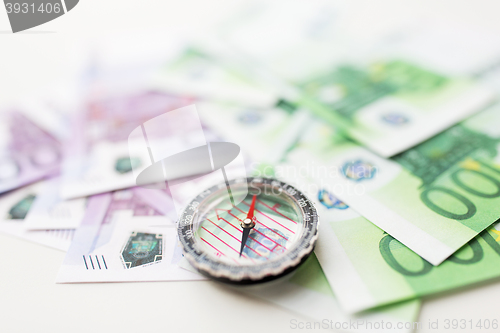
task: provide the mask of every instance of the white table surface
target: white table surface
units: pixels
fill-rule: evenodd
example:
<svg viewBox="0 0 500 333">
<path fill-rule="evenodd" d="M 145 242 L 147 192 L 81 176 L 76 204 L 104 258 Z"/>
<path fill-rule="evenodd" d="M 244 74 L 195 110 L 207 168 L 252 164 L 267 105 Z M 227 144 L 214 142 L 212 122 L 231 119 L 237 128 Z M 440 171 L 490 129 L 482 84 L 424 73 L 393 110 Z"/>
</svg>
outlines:
<svg viewBox="0 0 500 333">
<path fill-rule="evenodd" d="M 257 332 L 278 332 L 297 331 L 290 328 L 290 320 L 303 318 L 260 300 L 241 295 L 211 282 L 117 283 L 59 285 L 53 283 L 65 253 L 0 234 L 0 332 Z M 139 30 L 166 30 L 174 34 L 206 28 L 240 3 L 228 0 L 204 1 L 187 0 L 181 1 L 147 0 L 140 1 L 94 0 L 83 0 L 67 15 L 41 26 L 19 34 L 11 34 L 6 13 L 0 9 L 0 102 L 12 101 L 53 82 L 63 80 L 70 74 L 65 66 L 69 61 L 70 48 L 74 40 L 90 41 L 104 34 L 133 32 Z M 500 3 L 494 0 L 488 1 L 427 0 L 403 1 L 368 0 L 364 1 L 352 1 L 349 8 L 353 29 L 381 31 L 419 14 L 462 21 L 484 27 L 498 33 L 500 29 L 499 11 Z M 499 319 L 500 282 L 492 282 L 424 300 L 419 320 L 422 324 L 421 332 L 428 332 L 428 321 L 449 319 Z M 242 324 L 249 313 L 253 318 L 251 323 Z"/>
</svg>

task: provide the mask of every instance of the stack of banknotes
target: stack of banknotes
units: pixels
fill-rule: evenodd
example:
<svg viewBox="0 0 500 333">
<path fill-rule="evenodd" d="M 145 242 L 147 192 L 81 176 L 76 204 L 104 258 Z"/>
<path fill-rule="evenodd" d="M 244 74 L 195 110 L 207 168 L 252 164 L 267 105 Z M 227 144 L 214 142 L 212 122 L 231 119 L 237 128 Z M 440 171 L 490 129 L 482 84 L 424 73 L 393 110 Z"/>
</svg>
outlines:
<svg viewBox="0 0 500 333">
<path fill-rule="evenodd" d="M 288 280 L 271 289 L 252 289 L 251 294 L 315 321 L 327 318 L 342 323 L 354 320 L 394 322 L 392 331 L 409 332 L 416 327 L 396 324 L 416 321 L 421 297 L 455 289 L 500 277 L 500 158 L 500 70 L 500 45 L 495 45 L 495 36 L 468 28 L 437 23 L 415 24 L 373 40 L 355 41 L 343 32 L 342 3 L 318 3 L 289 5 L 285 16 L 280 5 L 258 4 L 218 25 L 210 37 L 185 41 L 158 66 L 145 70 L 142 64 L 111 70 L 96 65 L 96 58 L 78 81 L 81 88 L 77 106 L 70 110 L 53 98 L 37 99 L 2 111 L 0 178 L 0 231 L 67 252 L 57 277 L 57 283 L 168 281 L 206 280 L 187 266 L 176 233 L 177 212 L 166 190 L 137 187 L 132 169 L 145 161 L 129 156 L 127 137 L 137 125 L 173 109 L 195 104 L 208 138 L 237 143 L 250 162 L 248 174 L 273 177 L 290 182 L 305 192 L 317 207 L 322 222 L 315 254 Z M 140 232 L 162 234 L 158 263 L 142 267 L 139 262 L 122 262 L 120 255 Z M 177 133 L 174 126 L 163 131 L 163 140 L 174 140 Z"/>
</svg>

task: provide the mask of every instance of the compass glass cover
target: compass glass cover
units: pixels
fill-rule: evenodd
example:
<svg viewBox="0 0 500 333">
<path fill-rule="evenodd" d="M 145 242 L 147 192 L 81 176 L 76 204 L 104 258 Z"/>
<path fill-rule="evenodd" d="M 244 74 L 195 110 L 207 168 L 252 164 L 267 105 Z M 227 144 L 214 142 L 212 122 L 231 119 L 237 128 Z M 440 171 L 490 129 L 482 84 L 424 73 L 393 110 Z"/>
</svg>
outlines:
<svg viewBox="0 0 500 333">
<path fill-rule="evenodd" d="M 197 247 L 217 261 L 235 265 L 248 265 L 257 264 L 278 258 L 297 243 L 304 228 L 303 217 L 299 204 L 285 191 L 279 191 L 271 186 L 248 187 L 248 193 L 244 200 L 233 206 L 231 199 L 226 195 L 226 188 L 222 188 L 208 195 L 199 205 L 196 213 L 193 217 L 193 225 L 194 237 Z M 241 223 L 247 217 L 254 195 L 256 196 L 254 211 L 254 218 L 255 226 L 250 232 L 241 256 L 240 252 L 243 230 Z M 238 186 L 235 190 L 234 197 L 238 197 Z"/>
</svg>

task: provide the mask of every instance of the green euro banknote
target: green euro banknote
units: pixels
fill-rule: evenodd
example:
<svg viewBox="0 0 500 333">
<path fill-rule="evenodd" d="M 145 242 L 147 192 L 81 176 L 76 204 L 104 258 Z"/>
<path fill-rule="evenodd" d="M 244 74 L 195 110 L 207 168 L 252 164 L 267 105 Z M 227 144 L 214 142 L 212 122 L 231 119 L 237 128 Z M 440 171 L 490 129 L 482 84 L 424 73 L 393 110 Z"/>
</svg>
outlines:
<svg viewBox="0 0 500 333">
<path fill-rule="evenodd" d="M 447 71 L 445 67 L 433 63 L 427 66 L 396 52 L 382 54 L 376 50 L 377 41 L 381 36 L 366 39 L 353 37 L 354 31 L 347 29 L 342 22 L 342 2 L 328 4 L 322 1 L 304 4 L 290 4 L 287 8 L 287 15 L 282 15 L 282 7 L 270 4 L 262 5 L 243 13 L 239 19 L 231 18 L 220 30 L 221 37 L 231 46 L 235 56 L 253 68 L 263 67 L 273 74 L 262 78 L 261 83 L 273 79 L 277 93 L 298 102 L 380 156 L 389 157 L 399 153 L 427 139 L 486 107 L 495 98 L 492 90 L 467 78 L 463 73 L 459 74 L 460 62 L 456 64 L 454 74 Z M 473 46 L 474 38 L 464 38 L 454 44 Z M 267 29 L 271 25 L 281 27 L 275 32 Z M 443 44 L 442 48 L 451 49 L 454 45 Z M 420 43 L 422 48 L 427 47 L 423 38 Z M 331 20 L 325 21 L 325 15 L 330 15 Z M 444 50 L 436 48 L 436 54 Z"/>
<path fill-rule="evenodd" d="M 305 123 L 310 122 L 310 117 L 306 111 L 298 109 L 292 104 L 282 99 L 274 106 L 237 105 L 228 103 L 204 102 L 197 103 L 197 109 L 203 123 L 222 138 L 239 145 L 245 155 L 249 157 L 252 162 L 258 164 L 262 163 L 275 164 L 280 162 L 300 137 Z"/>
<path fill-rule="evenodd" d="M 227 60 L 212 54 L 215 53 L 220 54 L 225 53 L 212 50 L 221 48 L 218 43 L 204 41 L 203 45 L 195 45 L 182 47 L 161 66 L 149 79 L 148 86 L 155 89 L 182 94 L 189 94 L 204 100 L 208 100 L 256 105 L 272 105 L 276 100 L 276 95 L 271 91 L 257 84 L 254 80 L 250 71 L 232 64 Z"/>
<path fill-rule="evenodd" d="M 496 224 L 483 232 L 437 267 L 433 266 L 388 234 L 354 212 L 349 208 L 340 214 L 337 208 L 331 208 L 329 213 L 322 212 L 323 222 L 321 235 L 316 248 L 316 252 L 328 279 L 340 303 L 347 312 L 357 312 L 382 305 L 450 290 L 498 277 L 500 277 L 500 225 Z M 322 193 L 322 201 L 329 202 L 328 194 Z M 329 209 L 325 205 L 323 210 Z"/>
<path fill-rule="evenodd" d="M 322 221 L 321 233 L 315 249 L 315 253 L 328 280 L 340 304 L 347 313 L 354 313 L 380 306 L 450 290 L 495 278 L 500 276 L 500 223 L 497 223 L 485 230 L 456 252 L 439 266 L 433 266 L 388 234 L 373 224 L 311 179 L 290 174 L 281 178 L 304 190 L 317 208 Z"/>
<path fill-rule="evenodd" d="M 329 126 L 319 123 L 311 124 L 294 148 L 287 154 L 287 160 L 321 186 L 353 208 L 369 220 L 434 265 L 439 264 L 500 217 L 500 157 L 498 153 L 500 148 L 500 106 L 495 106 L 390 159 L 384 159 L 337 135 Z"/>
<path fill-rule="evenodd" d="M 256 171 L 257 176 L 281 174 L 279 178 L 303 190 L 317 208 L 322 221 L 321 233 L 315 248 L 315 253 L 337 299 L 345 312 L 350 314 L 357 313 L 380 307 L 450 290 L 500 277 L 500 220 L 473 239 L 439 266 L 432 265 L 385 232 L 370 222 L 313 180 L 298 174 L 285 164 L 263 168 Z"/>
<path fill-rule="evenodd" d="M 345 133 L 378 154 L 385 157 L 392 156 L 414 146 L 480 110 L 492 101 L 493 95 L 491 91 L 467 79 L 446 77 L 401 60 L 389 60 L 370 63 L 364 66 L 342 64 L 333 69 L 301 82 L 299 86 L 305 93 L 301 101 L 318 115 L 334 125 L 342 123 Z"/>
</svg>

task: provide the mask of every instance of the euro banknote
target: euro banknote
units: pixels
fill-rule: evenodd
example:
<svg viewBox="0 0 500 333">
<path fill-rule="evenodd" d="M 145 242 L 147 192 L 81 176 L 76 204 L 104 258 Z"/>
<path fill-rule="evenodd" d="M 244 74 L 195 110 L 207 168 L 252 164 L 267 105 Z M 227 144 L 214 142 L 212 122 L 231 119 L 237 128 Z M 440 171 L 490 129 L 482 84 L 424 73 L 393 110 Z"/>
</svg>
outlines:
<svg viewBox="0 0 500 333">
<path fill-rule="evenodd" d="M 276 102 L 276 96 L 272 90 L 265 89 L 252 79 L 252 73 L 236 65 L 231 64 L 231 60 L 223 59 L 219 56 L 222 52 L 211 50 L 215 48 L 220 49 L 220 44 L 215 42 L 203 42 L 199 41 L 180 49 L 175 56 L 168 58 L 163 66 L 151 76 L 148 87 L 172 93 L 172 92 L 184 95 L 191 95 L 204 100 L 218 101 L 243 104 L 260 105 L 271 105 Z"/>
<path fill-rule="evenodd" d="M 378 57 L 392 56 L 405 59 L 430 69 L 451 75 L 480 76 L 497 63 L 500 55 L 500 46 L 495 42 L 497 37 L 494 32 L 478 25 L 474 25 L 441 18 L 439 20 L 427 18 L 420 18 L 406 22 L 396 29 L 391 29 L 380 38 L 373 50 Z"/>
<path fill-rule="evenodd" d="M 295 149 L 288 154 L 288 160 L 306 173 L 318 183 L 376 225 L 407 246 L 433 265 L 439 264 L 500 217 L 500 201 L 499 132 L 500 114 L 498 106 L 494 106 L 415 147 L 390 159 L 384 159 L 337 135 L 328 126 L 321 124 L 311 125 Z"/>
<path fill-rule="evenodd" d="M 321 200 L 320 209 L 325 223 L 315 251 L 328 279 L 342 307 L 349 312 L 356 312 L 403 300 L 430 295 L 493 279 L 500 277 L 500 225 L 496 224 L 485 230 L 467 244 L 438 266 L 433 266 L 390 235 L 383 231 L 324 191 L 315 200 Z"/>
<path fill-rule="evenodd" d="M 63 200 L 60 196 L 60 191 L 61 179 L 58 177 L 44 181 L 40 184 L 39 189 L 24 220 L 24 226 L 26 230 L 42 230 L 65 229 L 77 229 L 83 218 L 86 208 L 87 198 L 78 198 L 67 200 Z"/>
<path fill-rule="evenodd" d="M 61 229 L 39 230 L 27 230 L 25 224 L 25 219 L 38 195 L 39 195 L 44 186 L 43 182 L 39 182 L 11 191 L 0 196 L 0 216 L 3 216 L 0 220 L 0 232 L 11 235 L 32 242 L 64 251 L 68 250 L 74 235 L 74 229 Z"/>
<path fill-rule="evenodd" d="M 462 74 L 448 73 L 445 69 L 434 66 L 430 68 L 405 57 L 403 53 L 383 54 L 375 52 L 378 38 L 349 38 L 352 31 L 343 27 L 341 18 L 324 21 L 325 14 L 331 10 L 333 18 L 340 10 L 319 1 L 316 6 L 298 4 L 290 5 L 290 11 L 298 15 L 281 15 L 279 6 L 265 5 L 254 9 L 249 16 L 247 11 L 238 19 L 231 18 L 220 30 L 220 34 L 233 48 L 237 57 L 245 59 L 243 66 L 264 67 L 273 73 L 276 88 L 287 98 L 299 102 L 317 115 L 343 130 L 349 136 L 383 157 L 389 157 L 405 150 L 425 140 L 487 106 L 494 98 L 493 91 Z M 266 28 L 271 24 L 280 26 L 279 33 L 269 33 Z M 469 40 L 460 38 L 460 43 L 467 45 Z M 425 40 L 421 40 L 422 49 L 426 47 Z M 269 74 L 262 82 L 271 79 Z"/>
<path fill-rule="evenodd" d="M 38 89 L 37 91 L 23 96 L 22 100 L 15 100 L 14 109 L 19 111 L 43 130 L 56 138 L 59 142 L 63 142 L 68 139 L 71 135 L 70 121 L 72 113 L 76 111 L 79 98 L 76 87 L 78 81 L 76 79 L 74 84 L 66 81 Z"/>
<path fill-rule="evenodd" d="M 133 188 L 89 197 L 88 207 L 83 220 L 75 235 L 74 239 L 57 276 L 56 283 L 100 282 L 201 280 L 201 276 L 180 268 L 177 263 L 182 257 L 182 250 L 178 242 L 175 223 L 166 216 L 154 208 L 159 203 L 150 203 L 151 199 L 147 197 L 147 192 L 160 190 Z"/>
<path fill-rule="evenodd" d="M 5 111 L 0 114 L 1 133 L 0 142 L 0 168 L 2 171 L 0 177 L 0 193 L 2 193 L 31 183 L 59 172 L 60 165 L 62 158 L 61 146 L 58 140 L 46 131 L 41 128 L 22 113 L 17 111 Z"/>
<path fill-rule="evenodd" d="M 246 156 L 255 163 L 278 163 L 299 138 L 303 130 L 304 123 L 308 122 L 310 117 L 305 110 L 301 110 L 291 103 L 285 100 L 281 100 L 275 105 L 261 106 L 224 103 L 208 102 L 204 101 L 196 104 L 201 120 L 215 134 L 231 142 L 238 144 Z"/>
<path fill-rule="evenodd" d="M 318 213 L 325 223 L 315 249 L 315 253 L 328 280 L 342 308 L 348 313 L 362 312 L 372 308 L 455 289 L 499 277 L 500 271 L 498 264 L 500 257 L 500 226 L 498 222 L 485 230 L 437 267 L 432 265 L 385 232 L 370 222 L 312 179 L 290 173 L 283 175 L 282 180 L 286 180 L 304 191 L 318 209 Z"/>
<path fill-rule="evenodd" d="M 468 79 L 447 77 L 405 61 L 389 59 L 370 63 L 360 66 L 347 63 L 341 64 L 329 71 L 308 78 L 298 85 L 305 93 L 302 103 L 332 124 L 343 124 L 345 133 L 383 157 L 389 157 L 404 151 L 429 138 L 456 123 L 481 110 L 493 101 L 494 96 L 491 90 Z"/>
<path fill-rule="evenodd" d="M 134 168 L 150 165 L 151 161 L 143 156 L 129 156 L 128 138 L 130 133 L 144 122 L 150 119 L 169 111 L 191 104 L 193 100 L 187 97 L 183 97 L 156 92 L 136 92 L 105 97 L 89 97 L 80 113 L 75 115 L 72 141 L 68 142 L 63 171 L 63 182 L 61 186 L 61 198 L 68 199 L 86 196 L 129 187 L 134 186 L 136 182 L 133 172 Z M 178 134 L 172 124 L 165 124 L 164 132 L 165 136 Z"/>
</svg>

